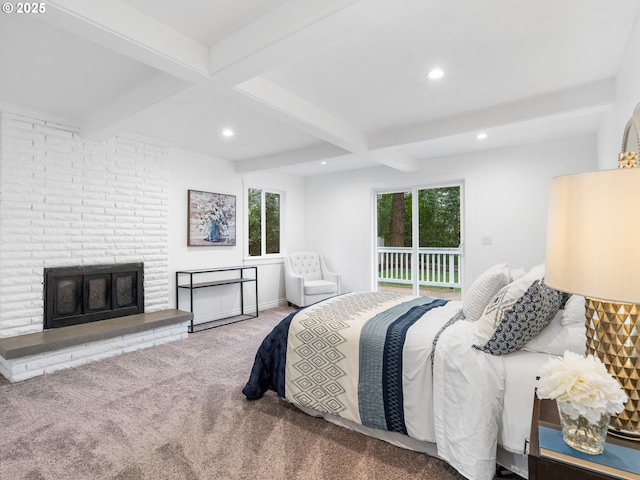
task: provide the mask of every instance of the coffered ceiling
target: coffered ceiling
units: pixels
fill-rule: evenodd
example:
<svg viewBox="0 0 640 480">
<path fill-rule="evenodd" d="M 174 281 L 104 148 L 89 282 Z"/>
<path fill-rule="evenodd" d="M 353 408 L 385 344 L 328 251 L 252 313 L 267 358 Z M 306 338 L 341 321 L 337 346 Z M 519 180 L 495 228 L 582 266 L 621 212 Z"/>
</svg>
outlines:
<svg viewBox="0 0 640 480">
<path fill-rule="evenodd" d="M 601 116 L 614 102 L 616 72 L 639 11 L 638 0 L 241 0 L 55 0 L 45 2 L 45 13 L 0 14 L 0 107 L 75 124 L 84 137 L 101 142 L 115 135 L 137 135 L 235 162 L 238 173 L 275 169 L 305 176 L 377 165 L 412 172 L 420 160 L 509 145 L 595 133 Z M 440 80 L 430 80 L 426 74 L 436 66 L 445 72 Z M 220 133 L 228 127 L 235 135 L 227 138 Z M 485 141 L 475 138 L 480 131 L 488 133 Z"/>
</svg>

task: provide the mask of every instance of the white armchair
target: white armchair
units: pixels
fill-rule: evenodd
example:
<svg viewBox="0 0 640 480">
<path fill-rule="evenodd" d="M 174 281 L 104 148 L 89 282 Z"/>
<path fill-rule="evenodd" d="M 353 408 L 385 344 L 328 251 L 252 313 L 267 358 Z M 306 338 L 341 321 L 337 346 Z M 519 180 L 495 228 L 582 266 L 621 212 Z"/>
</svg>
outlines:
<svg viewBox="0 0 640 480">
<path fill-rule="evenodd" d="M 301 252 L 292 254 L 286 257 L 284 262 L 285 272 L 285 283 L 286 297 L 288 302 L 299 307 L 307 306 L 330 297 L 340 294 L 340 287 L 341 275 L 328 271 L 322 256 L 317 253 L 309 252 Z"/>
</svg>

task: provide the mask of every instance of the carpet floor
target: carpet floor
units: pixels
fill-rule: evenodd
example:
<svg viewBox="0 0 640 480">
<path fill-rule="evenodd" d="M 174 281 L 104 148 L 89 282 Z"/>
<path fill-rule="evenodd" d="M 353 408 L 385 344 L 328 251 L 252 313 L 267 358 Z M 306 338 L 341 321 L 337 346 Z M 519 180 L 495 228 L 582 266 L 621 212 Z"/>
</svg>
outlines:
<svg viewBox="0 0 640 480">
<path fill-rule="evenodd" d="M 393 479 L 462 480 L 462 476 L 441 460 L 399 448 L 306 415 L 269 392 L 260 400 L 248 402 L 241 393 L 250 371 L 256 351 L 263 338 L 291 309 L 280 307 L 262 312 L 258 318 L 189 335 L 186 339 L 123 355 L 14 384 L 0 378 L 0 480 L 74 480 L 107 479 L 116 480 L 301 479 Z"/>
</svg>

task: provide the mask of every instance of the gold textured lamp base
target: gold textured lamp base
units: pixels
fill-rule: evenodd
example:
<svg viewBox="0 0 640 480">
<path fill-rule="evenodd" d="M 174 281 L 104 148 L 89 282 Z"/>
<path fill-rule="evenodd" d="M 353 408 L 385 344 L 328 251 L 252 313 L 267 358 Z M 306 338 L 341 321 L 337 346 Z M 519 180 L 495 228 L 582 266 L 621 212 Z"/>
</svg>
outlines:
<svg viewBox="0 0 640 480">
<path fill-rule="evenodd" d="M 640 325 L 640 305 L 607 302 L 590 298 L 586 298 L 586 354 L 592 354 L 600 358 L 607 368 L 610 374 L 618 380 L 628 397 L 624 412 L 611 418 L 610 432 L 621 436 L 640 440 L 640 338 L 638 332 Z"/>
<path fill-rule="evenodd" d="M 633 168 L 638 167 L 638 152 L 632 152 L 623 152 L 619 154 L 618 167 L 621 168 Z"/>
</svg>

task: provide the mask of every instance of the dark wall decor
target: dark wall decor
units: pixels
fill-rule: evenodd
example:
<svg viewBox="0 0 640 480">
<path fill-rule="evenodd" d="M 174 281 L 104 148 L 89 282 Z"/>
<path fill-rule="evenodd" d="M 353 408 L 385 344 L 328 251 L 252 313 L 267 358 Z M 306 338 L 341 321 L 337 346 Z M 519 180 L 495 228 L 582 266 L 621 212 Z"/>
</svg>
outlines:
<svg viewBox="0 0 640 480">
<path fill-rule="evenodd" d="M 232 195 L 205 192 L 194 190 L 188 190 L 188 246 L 236 246 L 236 197 Z"/>
</svg>

